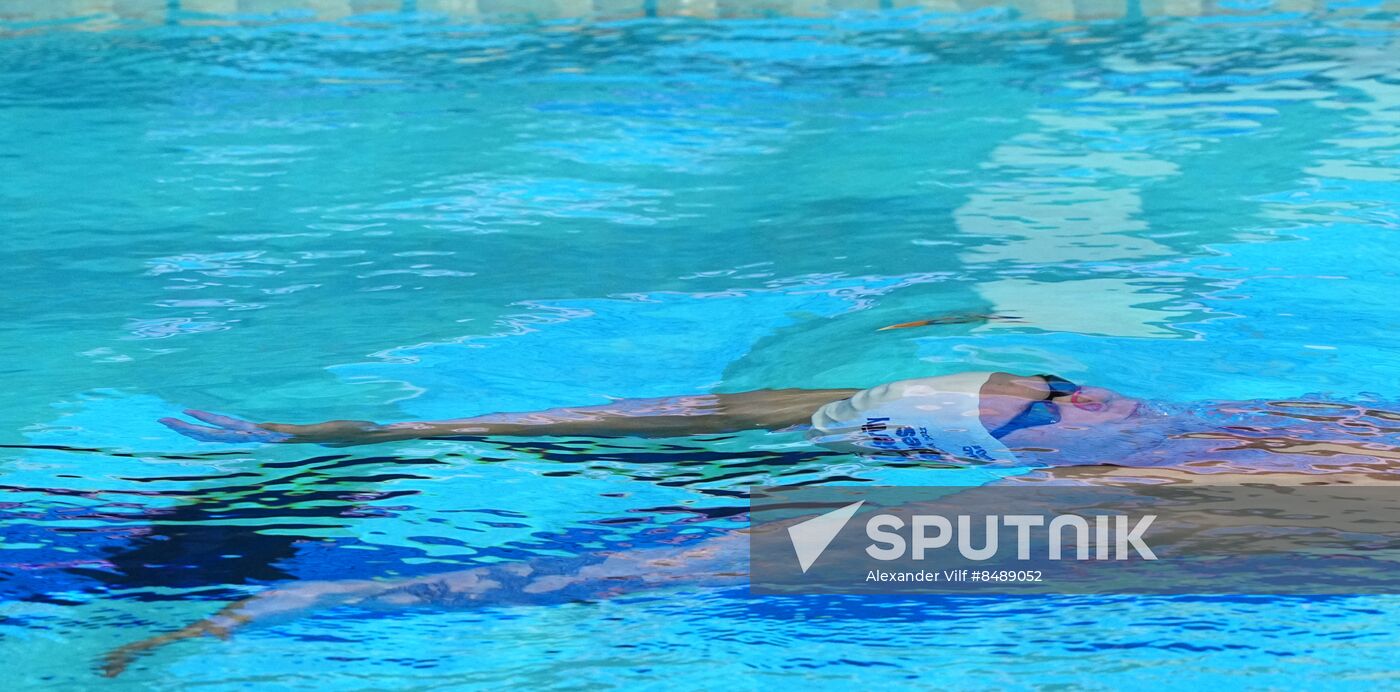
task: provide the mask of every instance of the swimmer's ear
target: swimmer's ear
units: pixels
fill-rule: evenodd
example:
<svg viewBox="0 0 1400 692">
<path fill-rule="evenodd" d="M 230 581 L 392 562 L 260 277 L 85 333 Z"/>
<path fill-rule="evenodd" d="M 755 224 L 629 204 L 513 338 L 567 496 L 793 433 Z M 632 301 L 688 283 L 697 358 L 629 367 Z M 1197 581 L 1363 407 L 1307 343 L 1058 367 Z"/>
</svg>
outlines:
<svg viewBox="0 0 1400 692">
<path fill-rule="evenodd" d="M 1021 317 L 1009 315 L 987 314 L 954 314 L 934 318 L 890 325 L 875 330 L 882 331 L 927 326 L 944 325 L 999 321 L 1021 321 Z"/>
</svg>

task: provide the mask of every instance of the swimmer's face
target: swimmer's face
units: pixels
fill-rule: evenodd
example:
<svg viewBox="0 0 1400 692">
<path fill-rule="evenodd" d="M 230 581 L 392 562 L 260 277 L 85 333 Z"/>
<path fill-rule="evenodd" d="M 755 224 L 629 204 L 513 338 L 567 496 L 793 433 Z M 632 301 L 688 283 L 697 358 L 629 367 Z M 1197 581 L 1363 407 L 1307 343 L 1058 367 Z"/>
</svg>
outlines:
<svg viewBox="0 0 1400 692">
<path fill-rule="evenodd" d="M 1020 411 L 1005 424 L 1011 430 L 999 438 L 1024 458 L 1051 464 L 1113 463 L 1161 444 L 1160 429 L 1139 419 L 1140 401 L 1101 387 L 1079 386 L 1059 378 L 1034 377 L 1018 383 L 1038 391 L 1020 391 Z"/>
<path fill-rule="evenodd" d="M 1124 420 L 1132 416 L 1138 409 L 1140 401 L 1101 387 L 1082 386 L 1069 395 L 1056 398 L 1055 402 L 1058 406 L 1061 420 L 1057 425 L 1077 427 L 1090 427 Z"/>
<path fill-rule="evenodd" d="M 1034 431 L 1033 438 L 1058 431 L 1089 430 L 1128 419 L 1136 413 L 1140 401 L 1101 387 L 1079 386 L 1061 378 L 1050 376 L 1019 376 L 999 373 L 994 376 L 991 394 L 984 390 L 981 414 L 988 430 L 1009 429 L 1004 434 L 1018 435 L 1026 440 L 1025 432 Z"/>
</svg>

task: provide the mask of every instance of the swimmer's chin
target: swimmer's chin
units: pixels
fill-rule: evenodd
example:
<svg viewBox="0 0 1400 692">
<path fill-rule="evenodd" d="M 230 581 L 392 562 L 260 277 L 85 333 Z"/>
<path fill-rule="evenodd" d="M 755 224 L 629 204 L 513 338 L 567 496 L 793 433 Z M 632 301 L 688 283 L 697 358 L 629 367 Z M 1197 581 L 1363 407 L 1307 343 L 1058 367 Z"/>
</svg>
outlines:
<svg viewBox="0 0 1400 692">
<path fill-rule="evenodd" d="M 1119 397 L 1110 404 L 1110 408 L 1101 422 L 1108 424 L 1136 421 L 1153 415 L 1155 411 L 1142 400 L 1128 397 Z"/>
</svg>

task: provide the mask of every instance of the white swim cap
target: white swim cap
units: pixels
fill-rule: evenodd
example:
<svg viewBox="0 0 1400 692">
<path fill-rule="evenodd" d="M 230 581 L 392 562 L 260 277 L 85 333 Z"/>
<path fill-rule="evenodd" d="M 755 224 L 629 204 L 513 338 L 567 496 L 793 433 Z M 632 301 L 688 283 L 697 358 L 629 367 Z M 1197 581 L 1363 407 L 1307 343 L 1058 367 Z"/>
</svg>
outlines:
<svg viewBox="0 0 1400 692">
<path fill-rule="evenodd" d="M 827 448 L 867 455 L 892 454 L 904 456 L 917 452 L 938 452 L 964 461 L 1015 462 L 1017 457 L 989 432 L 980 420 L 980 390 L 993 373 L 987 372 L 970 372 L 953 375 L 897 381 L 862 390 L 849 398 L 825 404 L 813 414 L 808 439 Z"/>
</svg>

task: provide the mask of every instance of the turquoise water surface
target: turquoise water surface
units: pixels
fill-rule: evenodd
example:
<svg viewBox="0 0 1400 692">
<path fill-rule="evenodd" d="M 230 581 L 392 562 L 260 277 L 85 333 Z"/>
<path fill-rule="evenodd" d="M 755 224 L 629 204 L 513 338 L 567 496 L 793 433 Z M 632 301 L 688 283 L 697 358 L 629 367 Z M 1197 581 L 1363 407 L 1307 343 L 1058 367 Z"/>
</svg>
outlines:
<svg viewBox="0 0 1400 692">
<path fill-rule="evenodd" d="M 347 448 L 213 444 L 186 439 L 155 422 L 190 407 L 273 421 L 438 419 L 648 396 L 785 387 L 850 387 L 970 369 L 1050 372 L 1172 402 L 1301 396 L 1396 401 L 1400 277 L 1400 5 L 1365 2 L 944 5 L 859 11 L 812 3 L 664 16 L 672 2 L 592 13 L 445 3 L 0 1 L 0 223 L 5 231 L 0 435 L 0 672 L 16 687 L 410 689 L 519 686 L 530 688 L 1064 688 L 1366 688 L 1397 686 L 1400 600 L 1086 596 L 1026 599 L 760 598 L 735 585 L 667 587 L 594 602 L 397 610 L 323 609 L 167 646 L 110 680 L 97 673 L 103 651 L 193 622 L 266 587 L 314 579 L 386 578 L 645 547 L 744 526 L 748 487 L 787 483 L 982 484 L 1010 471 L 889 466 L 808 448 L 794 435 L 750 433 L 685 440 L 418 441 Z M 879 332 L 878 327 L 954 313 L 998 313 L 1022 319 Z"/>
</svg>

